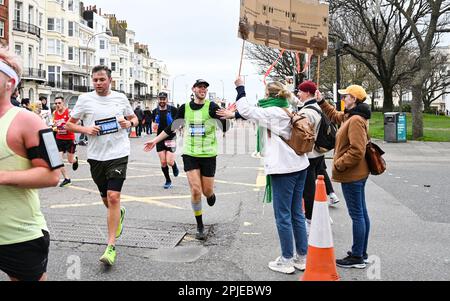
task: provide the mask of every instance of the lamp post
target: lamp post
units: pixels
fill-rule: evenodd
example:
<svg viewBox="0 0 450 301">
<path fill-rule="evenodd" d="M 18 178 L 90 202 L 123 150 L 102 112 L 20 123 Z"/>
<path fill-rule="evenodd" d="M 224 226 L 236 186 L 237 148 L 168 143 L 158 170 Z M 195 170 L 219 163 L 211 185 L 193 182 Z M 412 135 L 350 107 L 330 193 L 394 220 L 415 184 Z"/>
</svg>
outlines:
<svg viewBox="0 0 450 301">
<path fill-rule="evenodd" d="M 171 99 L 175 105 L 175 99 L 174 95 L 175 91 L 175 82 L 178 77 L 182 77 L 186 75 L 187 74 L 178 74 L 180 75 L 176 75 L 173 80 L 172 87 L 172 93 L 171 98 L 173 99 Z"/>
<path fill-rule="evenodd" d="M 102 34 L 112 35 L 112 32 L 109 30 L 102 32 L 92 35 L 89 39 L 86 45 L 86 67 L 87 81 L 87 85 L 88 89 L 90 86 L 89 79 L 90 75 L 89 68 L 90 64 L 89 57 L 89 45 L 90 43 L 94 38 L 95 37 Z"/>
<path fill-rule="evenodd" d="M 336 86 L 337 92 L 336 107 L 340 112 L 341 110 L 341 103 L 339 91 L 340 89 L 341 78 L 340 61 L 341 50 L 345 48 L 348 44 L 347 42 L 338 40 L 336 43 L 335 53 L 336 55 Z"/>
</svg>

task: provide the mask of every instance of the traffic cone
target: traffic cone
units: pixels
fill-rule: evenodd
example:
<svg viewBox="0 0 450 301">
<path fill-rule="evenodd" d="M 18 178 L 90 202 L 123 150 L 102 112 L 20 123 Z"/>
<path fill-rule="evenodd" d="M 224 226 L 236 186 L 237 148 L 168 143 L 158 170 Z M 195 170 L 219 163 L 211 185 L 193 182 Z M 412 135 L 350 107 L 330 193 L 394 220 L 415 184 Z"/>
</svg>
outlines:
<svg viewBox="0 0 450 301">
<path fill-rule="evenodd" d="M 130 138 L 137 138 L 136 129 L 137 128 L 133 127 L 131 129 Z"/>
<path fill-rule="evenodd" d="M 339 281 L 339 276 L 337 272 L 336 262 L 330 220 L 324 176 L 319 176 L 316 185 L 316 190 L 314 207 L 309 238 L 306 270 L 301 280 L 304 281 Z"/>
</svg>

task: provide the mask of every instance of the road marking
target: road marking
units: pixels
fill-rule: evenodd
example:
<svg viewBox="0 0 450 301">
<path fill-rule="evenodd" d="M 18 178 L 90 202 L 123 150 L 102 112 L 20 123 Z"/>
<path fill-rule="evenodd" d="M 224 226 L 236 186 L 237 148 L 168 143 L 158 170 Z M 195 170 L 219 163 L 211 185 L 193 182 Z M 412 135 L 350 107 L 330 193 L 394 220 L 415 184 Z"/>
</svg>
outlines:
<svg viewBox="0 0 450 301">
<path fill-rule="evenodd" d="M 159 201 L 162 200 L 172 200 L 187 199 L 191 199 L 191 195 L 167 196 L 140 197 L 121 194 L 121 203 L 134 202 L 143 203 L 156 206 L 165 208 L 183 210 L 187 210 L 191 208 L 185 208 L 174 205 L 169 204 Z M 94 202 L 92 203 L 64 204 L 59 204 L 50 206 L 50 209 L 57 209 L 72 208 L 87 207 L 94 206 L 103 205 L 103 202 Z M 88 192 L 98 194 L 98 191 L 72 185 L 67 188 L 76 190 Z M 217 193 L 216 196 L 224 196 L 244 193 L 247 191 L 237 191 L 239 192 L 221 193 Z"/>
</svg>

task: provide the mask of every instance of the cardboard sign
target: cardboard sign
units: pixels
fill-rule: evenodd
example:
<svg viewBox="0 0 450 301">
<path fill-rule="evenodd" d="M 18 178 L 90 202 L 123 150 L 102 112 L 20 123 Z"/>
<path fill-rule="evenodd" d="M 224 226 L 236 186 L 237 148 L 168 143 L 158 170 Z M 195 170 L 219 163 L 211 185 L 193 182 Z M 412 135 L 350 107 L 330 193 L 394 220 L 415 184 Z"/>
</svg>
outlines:
<svg viewBox="0 0 450 301">
<path fill-rule="evenodd" d="M 284 49 L 317 55 L 327 55 L 328 45 L 329 21 L 329 5 L 315 0 L 241 0 L 241 5 L 240 24 L 244 24 L 249 34 L 247 40 L 252 43 L 267 46 L 273 48 Z"/>
</svg>

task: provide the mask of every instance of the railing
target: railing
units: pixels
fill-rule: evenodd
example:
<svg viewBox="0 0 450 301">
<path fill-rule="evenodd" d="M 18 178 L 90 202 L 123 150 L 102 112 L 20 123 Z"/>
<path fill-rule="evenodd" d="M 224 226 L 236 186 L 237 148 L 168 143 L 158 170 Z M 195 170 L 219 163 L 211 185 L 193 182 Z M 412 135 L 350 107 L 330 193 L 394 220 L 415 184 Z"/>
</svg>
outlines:
<svg viewBox="0 0 450 301">
<path fill-rule="evenodd" d="M 38 27 L 32 24 L 15 20 L 13 22 L 13 29 L 17 31 L 26 32 L 37 36 L 38 37 L 42 36 L 41 35 L 41 29 Z"/>
<path fill-rule="evenodd" d="M 73 91 L 86 93 L 91 91 L 90 87 L 86 86 L 78 85 L 63 83 L 62 85 L 62 89 L 64 90 L 68 90 Z"/>
<path fill-rule="evenodd" d="M 132 99 L 132 94 L 128 93 L 126 93 L 126 95 L 128 99 Z"/>
<path fill-rule="evenodd" d="M 51 81 L 47 82 L 47 85 L 53 88 L 60 88 L 62 87 L 62 83 L 60 81 L 56 82 L 52 82 Z"/>
<path fill-rule="evenodd" d="M 22 78 L 30 78 L 37 79 L 46 80 L 46 72 L 45 70 L 30 68 L 24 68 L 22 75 Z"/>
</svg>

